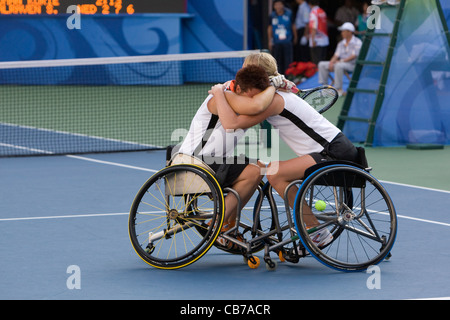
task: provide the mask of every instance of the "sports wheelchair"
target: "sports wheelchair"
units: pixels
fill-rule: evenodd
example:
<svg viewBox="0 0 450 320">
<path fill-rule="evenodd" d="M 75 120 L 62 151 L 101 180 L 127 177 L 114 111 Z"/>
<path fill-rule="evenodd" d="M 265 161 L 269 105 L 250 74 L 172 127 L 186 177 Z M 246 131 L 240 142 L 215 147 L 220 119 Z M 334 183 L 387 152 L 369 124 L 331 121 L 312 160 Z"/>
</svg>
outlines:
<svg viewBox="0 0 450 320">
<path fill-rule="evenodd" d="M 278 264 L 270 255 L 275 254 L 280 261 L 296 263 L 303 257 L 312 256 L 325 265 L 334 269 L 345 271 L 360 271 L 389 258 L 396 237 L 397 219 L 393 203 L 383 186 L 371 174 L 362 148 L 358 148 L 361 162 L 355 163 L 340 161 L 332 161 L 318 164 L 308 169 L 303 179 L 291 182 L 282 197 L 267 183 L 261 183 L 252 199 L 243 208 L 238 194 L 231 188 L 222 189 L 210 167 L 194 157 L 187 163 L 169 164 L 146 181 L 135 197 L 129 214 L 129 237 L 136 252 L 148 265 L 163 269 L 175 269 L 187 266 L 201 258 L 213 246 L 233 254 L 242 254 L 249 267 L 254 268 L 259 267 L 260 259 L 254 254 L 263 250 L 263 257 L 267 270 L 275 270 Z M 235 226 L 222 233 L 224 214 L 224 197 L 232 193 L 238 200 L 238 212 Z M 313 241 L 311 234 L 326 227 L 333 236 L 331 242 L 321 247 Z M 315 227 L 307 230 L 304 221 L 307 214 L 313 214 L 320 223 Z M 298 188 L 292 208 L 284 199 L 291 188 Z M 225 239 L 225 243 L 217 241 L 218 237 Z M 321 200 L 321 206 L 314 205 Z"/>
</svg>

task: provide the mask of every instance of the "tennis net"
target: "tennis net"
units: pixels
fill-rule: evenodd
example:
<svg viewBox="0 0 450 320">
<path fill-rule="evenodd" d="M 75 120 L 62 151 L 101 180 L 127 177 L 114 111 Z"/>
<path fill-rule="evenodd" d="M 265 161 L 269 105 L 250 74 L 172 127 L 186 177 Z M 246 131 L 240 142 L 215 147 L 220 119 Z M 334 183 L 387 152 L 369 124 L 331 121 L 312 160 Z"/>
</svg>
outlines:
<svg viewBox="0 0 450 320">
<path fill-rule="evenodd" d="M 223 82 L 234 78 L 236 72 L 241 68 L 244 58 L 253 51 L 236 51 L 207 53 L 103 58 L 0 62 L 0 157 L 13 156 L 50 155 L 147 150 L 163 148 L 178 143 L 188 129 L 193 116 L 207 95 L 212 84 Z"/>
</svg>

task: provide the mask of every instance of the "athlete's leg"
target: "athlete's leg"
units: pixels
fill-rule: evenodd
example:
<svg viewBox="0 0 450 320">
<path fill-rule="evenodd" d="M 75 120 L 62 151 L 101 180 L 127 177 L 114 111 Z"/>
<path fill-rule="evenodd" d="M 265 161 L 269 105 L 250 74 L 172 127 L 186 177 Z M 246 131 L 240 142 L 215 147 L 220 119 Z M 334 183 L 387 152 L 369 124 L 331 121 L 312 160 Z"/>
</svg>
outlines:
<svg viewBox="0 0 450 320">
<path fill-rule="evenodd" d="M 284 198 L 284 193 L 288 185 L 294 180 L 303 179 L 306 169 L 316 164 L 316 161 L 309 155 L 304 156 L 284 161 L 278 161 L 269 164 L 267 172 L 267 178 L 273 188 Z M 305 203 L 303 204 L 304 220 L 308 228 L 318 225 L 318 222 L 312 213 L 308 205 Z M 292 186 L 287 195 L 290 207 L 293 208 L 296 194 L 298 190 L 297 186 Z"/>
<path fill-rule="evenodd" d="M 319 83 L 324 85 L 328 84 L 329 76 L 329 71 L 330 73 L 329 66 L 329 61 L 321 61 L 318 66 L 319 74 Z"/>
<path fill-rule="evenodd" d="M 238 193 L 241 200 L 241 205 L 244 206 L 249 200 L 255 191 L 260 182 L 264 176 L 263 172 L 264 164 L 258 161 L 258 165 L 254 164 L 250 164 L 246 166 L 246 167 L 238 177 L 233 183 L 231 187 L 233 189 Z M 237 214 L 237 199 L 233 194 L 229 193 L 225 198 L 225 209 L 224 226 L 227 224 L 234 225 Z"/>
</svg>

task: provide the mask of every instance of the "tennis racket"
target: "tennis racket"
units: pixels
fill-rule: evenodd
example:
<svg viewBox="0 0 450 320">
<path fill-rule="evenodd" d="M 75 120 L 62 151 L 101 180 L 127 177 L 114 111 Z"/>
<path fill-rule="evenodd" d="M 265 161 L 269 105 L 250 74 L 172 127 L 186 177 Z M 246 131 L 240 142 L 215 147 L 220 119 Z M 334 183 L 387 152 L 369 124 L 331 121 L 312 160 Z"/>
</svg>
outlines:
<svg viewBox="0 0 450 320">
<path fill-rule="evenodd" d="M 296 94 L 299 96 L 310 105 L 318 112 L 322 114 L 323 113 L 331 108 L 335 104 L 339 97 L 338 91 L 333 87 L 328 85 L 324 85 L 315 88 L 309 89 L 301 90 Z"/>
</svg>

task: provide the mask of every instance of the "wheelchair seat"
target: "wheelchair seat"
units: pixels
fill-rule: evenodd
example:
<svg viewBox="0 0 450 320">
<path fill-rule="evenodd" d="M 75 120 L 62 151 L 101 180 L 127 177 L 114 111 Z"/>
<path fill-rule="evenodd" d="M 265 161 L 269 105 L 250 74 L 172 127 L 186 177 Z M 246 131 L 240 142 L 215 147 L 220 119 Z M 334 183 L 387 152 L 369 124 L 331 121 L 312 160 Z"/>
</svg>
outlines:
<svg viewBox="0 0 450 320">
<path fill-rule="evenodd" d="M 313 173 L 322 168 L 330 166 L 343 165 L 356 167 L 366 171 L 370 171 L 371 169 L 368 165 L 367 159 L 365 155 L 365 149 L 361 147 L 357 147 L 358 155 L 357 162 L 354 162 L 342 160 L 334 160 L 322 162 L 312 166 L 305 170 L 305 172 L 303 180 L 305 180 Z M 342 173 L 342 174 L 338 176 L 334 176 L 332 181 L 325 176 L 321 180 L 321 181 L 316 182 L 322 185 L 330 185 L 343 186 L 350 181 L 352 177 L 347 172 L 346 174 Z M 363 180 L 357 179 L 353 182 L 353 186 L 357 186 L 362 187 L 365 185 Z"/>
<path fill-rule="evenodd" d="M 177 195 L 194 193 L 209 192 L 211 191 L 209 186 L 205 183 L 204 179 L 203 179 L 196 174 L 192 172 L 186 172 L 180 175 L 168 175 L 166 180 L 165 186 L 166 194 L 172 194 Z M 202 160 L 195 157 L 194 156 L 181 153 L 174 153 L 171 157 L 167 164 L 169 166 L 185 164 L 189 164 L 197 166 L 202 168 L 208 171 L 212 174 L 215 172 L 205 163 Z"/>
</svg>

